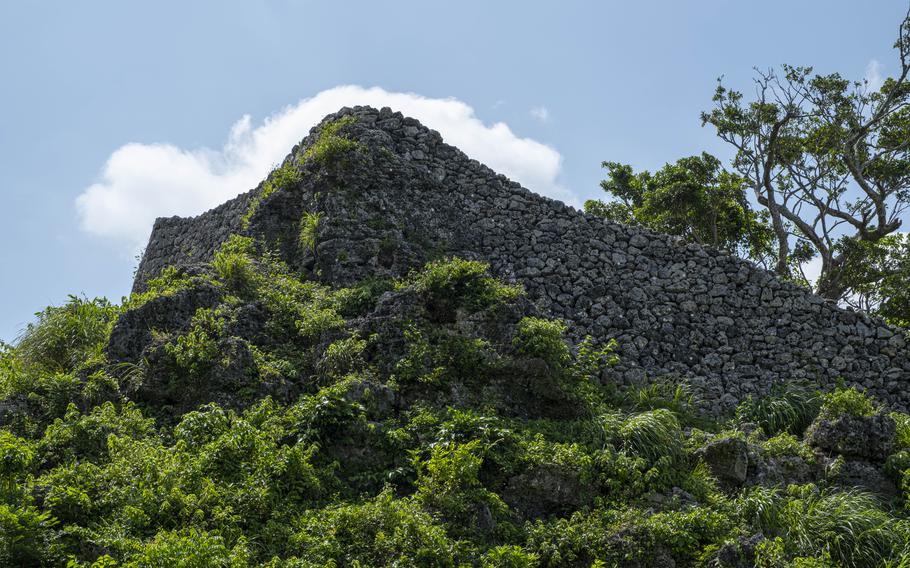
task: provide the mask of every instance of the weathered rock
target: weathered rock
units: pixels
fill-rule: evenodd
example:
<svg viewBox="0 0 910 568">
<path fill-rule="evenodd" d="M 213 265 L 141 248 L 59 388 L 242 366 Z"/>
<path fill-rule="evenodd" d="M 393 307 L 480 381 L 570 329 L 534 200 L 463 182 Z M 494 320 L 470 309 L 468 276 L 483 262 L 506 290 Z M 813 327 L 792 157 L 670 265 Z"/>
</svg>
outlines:
<svg viewBox="0 0 910 568">
<path fill-rule="evenodd" d="M 138 362 L 143 352 L 152 341 L 152 329 L 160 332 L 173 331 L 181 331 L 187 329 L 193 316 L 199 308 L 207 308 L 214 307 L 222 297 L 220 291 L 212 285 L 206 284 L 199 285 L 179 291 L 171 295 L 157 297 L 136 308 L 124 312 L 113 327 L 106 350 L 109 358 L 112 362 Z"/>
<path fill-rule="evenodd" d="M 755 458 L 750 463 L 750 469 L 748 479 L 749 485 L 761 485 L 769 487 L 785 487 L 791 484 L 801 484 L 811 482 L 817 479 L 821 468 L 817 462 L 807 460 L 801 456 L 790 455 L 782 456 L 769 456 L 759 452 Z"/>
<path fill-rule="evenodd" d="M 759 533 L 748 537 L 741 536 L 737 540 L 725 543 L 718 551 L 714 559 L 712 566 L 719 568 L 750 568 L 754 566 L 756 549 L 765 537 Z"/>
<path fill-rule="evenodd" d="M 868 462 L 852 460 L 845 460 L 841 463 L 835 464 L 828 468 L 827 482 L 849 489 L 859 488 L 886 497 L 896 497 L 899 493 L 893 481 L 886 476 L 880 464 L 873 464 Z"/>
<path fill-rule="evenodd" d="M 540 464 L 510 480 L 503 494 L 503 498 L 509 506 L 520 512 L 525 518 L 536 518 L 556 515 L 561 516 L 589 502 L 594 496 L 593 490 L 580 482 L 578 472 L 565 466 L 554 464 Z"/>
<path fill-rule="evenodd" d="M 713 474 L 723 484 L 734 487 L 742 485 L 746 481 L 749 466 L 748 445 L 741 437 L 730 437 L 712 440 L 696 452 L 696 457 L 703 459 Z"/>
<path fill-rule="evenodd" d="M 809 444 L 824 451 L 850 458 L 863 459 L 876 462 L 884 462 L 894 449 L 895 422 L 888 414 L 881 412 L 869 417 L 857 417 L 845 415 L 833 419 L 827 418 L 818 418 L 807 430 L 806 439 Z"/>
</svg>

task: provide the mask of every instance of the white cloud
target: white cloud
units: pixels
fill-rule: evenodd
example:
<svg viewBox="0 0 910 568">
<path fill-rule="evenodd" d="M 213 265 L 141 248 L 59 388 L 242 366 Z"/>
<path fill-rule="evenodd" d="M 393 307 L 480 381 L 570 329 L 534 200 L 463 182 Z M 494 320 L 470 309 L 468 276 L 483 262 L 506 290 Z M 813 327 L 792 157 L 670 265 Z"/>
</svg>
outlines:
<svg viewBox="0 0 910 568">
<path fill-rule="evenodd" d="M 870 91 L 877 91 L 882 87 L 884 79 L 883 73 L 884 69 L 884 65 L 875 59 L 871 59 L 867 65 L 865 73 L 865 80 Z"/>
<path fill-rule="evenodd" d="M 533 108 L 529 111 L 532 117 L 533 117 L 543 124 L 549 122 L 550 116 L 549 110 L 543 106 L 539 106 Z"/>
<path fill-rule="evenodd" d="M 440 132 L 447 143 L 457 146 L 470 156 L 541 194 L 578 206 L 578 199 L 558 182 L 563 159 L 557 150 L 531 139 L 519 137 L 504 123 L 486 124 L 476 117 L 472 107 L 456 99 L 432 99 L 415 94 L 390 92 L 383 89 L 339 85 L 274 113 L 257 126 L 247 114 L 232 126 L 226 142 L 220 150 L 205 148 L 185 149 L 169 144 L 128 143 L 113 152 L 102 169 L 100 180 L 86 189 L 75 201 L 82 229 L 93 234 L 113 239 L 135 250 L 144 245 L 154 219 L 161 216 L 198 214 L 257 185 L 273 165 L 280 162 L 297 142 L 325 116 L 345 106 L 370 105 L 379 108 L 386 106 L 418 119 L 425 125 Z"/>
</svg>

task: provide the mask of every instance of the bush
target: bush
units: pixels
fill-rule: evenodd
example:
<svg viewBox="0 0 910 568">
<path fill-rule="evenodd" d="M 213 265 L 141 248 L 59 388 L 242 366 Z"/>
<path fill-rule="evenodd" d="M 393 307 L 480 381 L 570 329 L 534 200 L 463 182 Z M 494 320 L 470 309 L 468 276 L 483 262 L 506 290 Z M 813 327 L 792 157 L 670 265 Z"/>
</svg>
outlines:
<svg viewBox="0 0 910 568">
<path fill-rule="evenodd" d="M 702 552 L 720 544 L 730 536 L 735 527 L 731 519 L 722 512 L 696 506 L 684 511 L 675 511 L 661 512 L 648 517 L 643 523 L 645 530 L 652 535 L 656 542 L 668 549 L 675 562 L 680 565 L 693 565 L 696 560 L 702 559 Z"/>
<path fill-rule="evenodd" d="M 539 561 L 537 555 L 528 552 L 519 546 L 511 545 L 502 545 L 491 549 L 481 558 L 481 568 L 533 568 L 539 565 Z"/>
<path fill-rule="evenodd" d="M 165 566 L 175 568 L 245 568 L 248 564 L 248 553 L 245 542 L 241 541 L 232 548 L 228 547 L 222 537 L 216 533 L 209 533 L 192 528 L 175 531 L 161 531 L 150 541 L 142 545 L 139 551 L 123 564 L 123 568 L 159 568 Z"/>
<path fill-rule="evenodd" d="M 331 164 L 344 158 L 350 152 L 358 150 L 363 146 L 355 140 L 350 139 L 340 134 L 341 129 L 357 123 L 356 117 L 349 115 L 323 125 L 317 139 L 303 154 L 304 160 L 310 160 L 323 164 Z"/>
<path fill-rule="evenodd" d="M 322 213 L 318 212 L 317 213 L 305 212 L 301 219 L 298 238 L 298 242 L 301 248 L 315 255 L 316 250 L 318 231 L 322 217 Z"/>
<path fill-rule="evenodd" d="M 344 320 L 333 308 L 329 307 L 319 308 L 315 307 L 311 307 L 307 309 L 304 309 L 295 323 L 298 332 L 300 336 L 308 340 L 318 340 L 323 334 L 339 328 L 344 325 Z"/>
<path fill-rule="evenodd" d="M 0 503 L 21 502 L 25 488 L 24 479 L 31 465 L 34 455 L 34 451 L 31 443 L 4 430 L 0 430 Z"/>
<path fill-rule="evenodd" d="M 97 462 L 104 461 L 107 456 L 107 439 L 109 435 L 126 436 L 132 438 L 142 438 L 155 434 L 154 421 L 143 416 L 141 411 L 132 403 L 128 403 L 118 410 L 112 402 L 107 402 L 95 408 L 88 414 L 83 414 L 71 403 L 63 418 L 59 418 L 47 427 L 38 448 L 45 465 L 61 463 L 77 459 Z"/>
<path fill-rule="evenodd" d="M 372 278 L 367 278 L 353 287 L 340 289 L 335 292 L 332 298 L 333 305 L 342 316 L 350 318 L 363 315 L 375 306 L 377 301 L 382 294 L 395 288 L 393 283 L 390 279 Z"/>
<path fill-rule="evenodd" d="M 861 417 L 870 417 L 878 411 L 877 406 L 869 396 L 862 392 L 857 391 L 852 385 L 849 389 L 838 388 L 831 392 L 823 395 L 823 399 L 820 416 L 830 419 L 835 419 L 842 416 Z"/>
<path fill-rule="evenodd" d="M 447 536 L 445 530 L 413 500 L 408 498 L 395 499 L 390 491 L 386 490 L 374 498 L 360 504 L 350 504 L 305 512 L 295 523 L 296 531 L 291 540 L 292 549 L 313 565 L 326 565 L 333 564 L 349 566 L 359 564 L 366 566 L 436 566 L 443 567 L 456 565 L 456 546 Z"/>
<path fill-rule="evenodd" d="M 171 296 L 182 290 L 188 289 L 203 283 L 212 283 L 211 277 L 206 274 L 190 274 L 187 270 L 172 266 L 166 266 L 159 275 L 146 281 L 146 291 L 141 293 L 131 295 L 122 306 L 123 310 L 136 309 L 154 298 Z"/>
<path fill-rule="evenodd" d="M 571 358 L 569 347 L 564 338 L 567 327 L 562 321 L 533 317 L 525 317 L 519 323 L 516 335 L 513 341 L 517 353 L 523 356 L 541 358 L 555 369 L 560 369 L 568 364 Z"/>
<path fill-rule="evenodd" d="M 58 533 L 54 528 L 57 523 L 49 513 L 37 510 L 33 507 L 19 504 L 9 505 L 0 503 L 0 566 L 46 566 L 59 565 L 63 560 L 64 545 L 58 540 Z"/>
<path fill-rule="evenodd" d="M 103 298 L 86 299 L 71 295 L 67 303 L 58 307 L 50 307 L 36 314 L 37 321 L 28 325 L 17 341 L 16 348 L 17 355 L 25 366 L 47 373 L 69 373 L 92 362 L 103 361 L 102 350 L 106 343 L 113 325 L 120 311 Z"/>
<path fill-rule="evenodd" d="M 175 341 L 165 345 L 165 352 L 173 358 L 176 365 L 190 376 L 197 378 L 202 376 L 210 369 L 217 365 L 221 358 L 221 352 L 219 348 L 219 338 L 224 334 L 225 320 L 212 309 L 201 308 L 196 311 L 191 323 L 192 327 L 188 332 L 177 337 Z"/>
<path fill-rule="evenodd" d="M 212 264 L 216 274 L 229 290 L 243 295 L 248 293 L 254 287 L 256 279 L 251 260 L 245 255 L 240 253 L 219 251 L 214 258 Z"/>
<path fill-rule="evenodd" d="M 815 456 L 811 449 L 794 435 L 787 433 L 782 433 L 778 435 L 768 439 L 761 444 L 763 448 L 771 457 L 793 456 L 797 456 L 809 463 L 815 463 Z"/>
<path fill-rule="evenodd" d="M 403 287 L 410 286 L 425 297 L 430 312 L 441 322 L 452 318 L 457 307 L 473 311 L 478 311 L 502 302 L 512 301 L 522 294 L 522 289 L 518 286 L 512 286 L 503 284 L 489 275 L 489 265 L 482 262 L 453 258 L 428 263 L 422 271 L 413 274 L 399 286 Z"/>
<path fill-rule="evenodd" d="M 261 205 L 261 203 L 274 193 L 280 190 L 289 189 L 298 184 L 302 181 L 302 173 L 293 161 L 289 161 L 273 169 L 264 181 L 260 190 L 251 200 L 247 210 L 242 219 L 242 227 L 245 229 L 249 228 L 250 221 Z"/>
<path fill-rule="evenodd" d="M 910 449 L 910 415 L 893 411 L 890 415 L 895 422 L 896 426 L 895 443 L 898 448 Z"/>
<path fill-rule="evenodd" d="M 367 342 L 355 334 L 350 337 L 333 342 L 326 349 L 317 365 L 317 370 L 322 377 L 338 379 L 350 373 L 361 369 L 365 364 L 363 353 L 367 346 Z"/>
</svg>

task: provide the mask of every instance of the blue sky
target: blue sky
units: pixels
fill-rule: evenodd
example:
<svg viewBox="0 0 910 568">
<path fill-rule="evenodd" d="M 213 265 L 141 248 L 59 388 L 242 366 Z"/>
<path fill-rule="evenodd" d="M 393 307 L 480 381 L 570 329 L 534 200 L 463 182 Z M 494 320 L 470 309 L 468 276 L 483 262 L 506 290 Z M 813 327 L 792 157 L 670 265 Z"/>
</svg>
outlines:
<svg viewBox="0 0 910 568">
<path fill-rule="evenodd" d="M 867 73 L 886 75 L 897 68 L 892 44 L 907 4 L 901 0 L 858 3 L 838 0 L 738 2 L 717 0 L 617 2 L 462 1 L 458 2 L 180 1 L 3 2 L 0 6 L 0 199 L 0 339 L 11 341 L 39 308 L 63 302 L 69 292 L 118 299 L 129 291 L 137 244 L 154 214 L 193 213 L 258 178 L 291 147 L 287 142 L 305 136 L 308 121 L 326 106 L 350 98 L 396 101 L 442 124 L 441 132 L 471 154 L 515 176 L 533 190 L 579 202 L 599 195 L 600 161 L 609 159 L 648 169 L 704 149 L 726 157 L 730 153 L 697 118 L 708 107 L 717 76 L 724 75 L 731 86 L 748 90 L 753 66 L 766 67 L 788 62 L 861 79 Z"/>
</svg>

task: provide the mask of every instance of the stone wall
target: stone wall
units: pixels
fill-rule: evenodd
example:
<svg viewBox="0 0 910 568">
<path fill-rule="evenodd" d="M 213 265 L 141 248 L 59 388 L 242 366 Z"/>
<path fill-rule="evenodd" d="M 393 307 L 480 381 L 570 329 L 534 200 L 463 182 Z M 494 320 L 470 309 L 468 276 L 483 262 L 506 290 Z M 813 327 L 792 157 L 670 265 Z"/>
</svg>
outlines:
<svg viewBox="0 0 910 568">
<path fill-rule="evenodd" d="M 168 265 L 185 266 L 209 261 L 222 242 L 231 234 L 241 230 L 241 219 L 255 190 L 251 190 L 207 212 L 193 218 L 169 217 L 156 219 L 150 239 L 141 259 L 133 285 L 133 292 L 142 291 L 148 278 L 158 274 Z"/>
<path fill-rule="evenodd" d="M 357 107 L 328 116 L 322 124 L 352 114 L 357 121 L 340 132 L 360 143 L 360 149 L 330 163 L 300 157 L 321 133 L 318 125 L 287 159 L 300 166 L 304 182 L 264 199 L 247 232 L 272 244 L 291 265 L 333 284 L 347 284 L 369 275 L 400 275 L 434 257 L 452 255 L 487 260 L 500 277 L 522 283 L 530 296 L 543 310 L 570 323 L 574 337 L 590 334 L 599 340 L 618 339 L 621 359 L 613 379 L 628 383 L 664 379 L 689 381 L 709 406 L 725 410 L 749 394 L 762 395 L 779 381 L 806 380 L 828 386 L 842 379 L 903 410 L 910 401 L 910 368 L 904 334 L 860 313 L 843 310 L 734 256 L 640 229 L 609 223 L 533 193 L 443 143 L 439 134 L 392 110 Z M 251 196 L 246 194 L 198 218 L 158 220 L 140 269 L 137 284 L 167 264 L 206 261 L 219 242 L 240 228 L 239 219 Z M 301 250 L 294 239 L 302 213 L 322 213 L 315 251 Z"/>
</svg>

